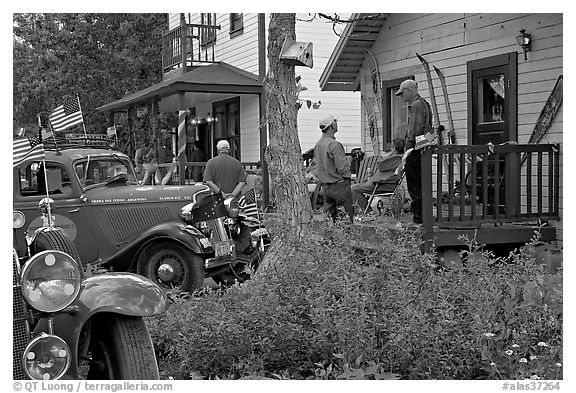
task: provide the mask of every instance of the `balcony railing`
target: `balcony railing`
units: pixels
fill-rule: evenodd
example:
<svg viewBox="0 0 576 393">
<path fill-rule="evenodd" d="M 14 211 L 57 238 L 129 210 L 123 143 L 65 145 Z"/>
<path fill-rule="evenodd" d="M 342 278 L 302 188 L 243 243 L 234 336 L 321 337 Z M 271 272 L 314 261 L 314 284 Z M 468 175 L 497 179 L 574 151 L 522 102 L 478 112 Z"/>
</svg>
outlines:
<svg viewBox="0 0 576 393">
<path fill-rule="evenodd" d="M 164 34 L 163 39 L 163 46 L 162 61 L 164 73 L 180 67 L 182 63 L 182 52 L 185 51 L 187 65 L 189 66 L 200 63 L 215 63 L 215 47 L 213 39 L 208 42 L 202 41 L 209 37 L 216 37 L 216 31 L 220 29 L 220 26 L 215 25 L 187 24 L 184 27 L 180 26 Z"/>
<path fill-rule="evenodd" d="M 560 181 L 560 144 L 507 144 L 492 146 L 485 145 L 477 146 L 436 146 L 425 150 L 422 155 L 422 186 L 424 231 L 431 232 L 435 226 L 441 228 L 477 227 L 481 224 L 495 223 L 535 222 L 559 219 Z"/>
</svg>

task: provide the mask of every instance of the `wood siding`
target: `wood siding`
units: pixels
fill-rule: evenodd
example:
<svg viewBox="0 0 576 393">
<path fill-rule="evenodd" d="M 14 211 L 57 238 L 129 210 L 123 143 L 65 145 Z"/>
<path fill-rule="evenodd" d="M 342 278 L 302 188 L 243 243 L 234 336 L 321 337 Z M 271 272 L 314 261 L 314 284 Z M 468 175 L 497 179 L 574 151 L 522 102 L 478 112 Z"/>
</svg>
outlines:
<svg viewBox="0 0 576 393">
<path fill-rule="evenodd" d="M 312 69 L 305 67 L 296 67 L 296 74 L 301 76 L 301 84 L 308 88 L 300 94 L 301 100 L 322 101 L 319 109 L 306 108 L 305 102 L 298 115 L 298 131 L 301 148 L 305 151 L 314 146 L 320 135 L 318 125 L 319 118 L 332 113 L 339 118 L 339 132 L 337 137 L 343 144 L 347 151 L 361 146 L 359 131 L 360 127 L 360 94 L 356 92 L 320 92 L 319 78 L 339 38 L 333 31 L 331 24 L 317 18 L 309 22 L 310 14 L 297 14 L 296 31 L 297 41 L 313 42 L 314 65 Z M 258 13 L 244 13 L 244 32 L 230 39 L 229 30 L 229 13 L 216 13 L 216 24 L 222 26 L 217 33 L 215 52 L 216 60 L 225 62 L 258 75 Z M 255 125 L 260 108 L 251 101 L 256 97 L 242 96 L 241 103 L 242 161 L 251 160 L 258 161 L 259 157 L 253 155 L 258 151 L 258 147 L 248 148 L 247 145 L 259 142 L 258 129 Z M 180 14 L 175 13 L 168 16 L 170 30 L 180 25 Z M 191 14 L 186 13 L 187 23 L 200 23 L 200 14 L 195 13 Z M 269 15 L 265 15 L 265 30 L 267 35 Z M 246 110 L 255 111 L 254 113 L 245 113 Z"/>
<path fill-rule="evenodd" d="M 468 105 L 467 100 L 467 62 L 516 51 L 518 55 L 517 116 L 518 143 L 527 143 L 540 113 L 559 76 L 563 74 L 563 14 L 390 14 L 371 50 L 378 60 L 382 81 L 413 76 L 418 83 L 420 94 L 430 102 L 426 76 L 415 53 L 423 55 L 429 63 L 441 69 L 445 75 L 456 134 L 457 144 L 467 144 Z M 563 107 L 561 107 L 547 134 L 540 143 L 555 142 L 562 143 L 563 117 Z M 441 125 L 447 125 L 446 111 L 439 80 L 432 70 L 432 77 Z M 532 37 L 532 49 L 526 62 L 515 37 L 523 27 Z M 371 152 L 365 116 L 362 116 L 362 139 L 366 150 Z M 362 85 L 361 90 L 363 95 L 371 87 L 366 69 L 362 68 L 361 76 Z M 547 168 L 544 162 L 542 182 L 547 182 Z M 560 209 L 562 216 L 562 197 L 560 197 Z M 562 191 L 562 174 L 560 183 Z M 535 179 L 531 183 L 536 186 Z"/>
</svg>

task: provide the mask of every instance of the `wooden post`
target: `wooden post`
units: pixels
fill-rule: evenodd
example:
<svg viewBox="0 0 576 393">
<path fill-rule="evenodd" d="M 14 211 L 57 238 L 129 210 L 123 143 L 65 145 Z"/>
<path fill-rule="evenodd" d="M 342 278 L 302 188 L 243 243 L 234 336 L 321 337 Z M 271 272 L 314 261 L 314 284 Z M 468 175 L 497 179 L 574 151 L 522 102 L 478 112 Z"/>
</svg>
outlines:
<svg viewBox="0 0 576 393">
<path fill-rule="evenodd" d="M 136 131 L 134 128 L 134 121 L 136 118 L 136 108 L 134 107 L 129 107 L 128 110 L 128 122 L 130 145 L 130 157 L 133 158 L 136 149 L 141 146 L 136 147 Z"/>
<path fill-rule="evenodd" d="M 433 211 L 432 188 L 432 148 L 425 148 L 421 153 L 421 175 L 422 207 L 423 233 L 422 238 L 424 242 L 423 246 L 426 253 L 431 250 L 433 243 Z M 441 199 L 441 194 L 436 197 Z"/>
<path fill-rule="evenodd" d="M 186 154 L 187 131 L 186 128 L 186 113 L 185 92 L 181 91 L 178 95 L 179 109 L 177 139 L 178 146 L 177 151 L 177 156 L 180 163 L 180 158 L 182 158 L 185 163 L 187 161 Z M 179 174 L 180 184 L 186 184 L 181 181 L 185 180 L 186 176 L 185 165 L 183 169 L 181 164 L 179 167 Z"/>
<path fill-rule="evenodd" d="M 181 73 L 184 74 L 187 72 L 187 63 L 186 59 L 187 55 L 186 50 L 186 23 L 185 14 L 181 12 L 180 17 L 180 25 L 181 35 L 180 40 L 181 60 L 182 64 L 181 69 Z"/>
</svg>

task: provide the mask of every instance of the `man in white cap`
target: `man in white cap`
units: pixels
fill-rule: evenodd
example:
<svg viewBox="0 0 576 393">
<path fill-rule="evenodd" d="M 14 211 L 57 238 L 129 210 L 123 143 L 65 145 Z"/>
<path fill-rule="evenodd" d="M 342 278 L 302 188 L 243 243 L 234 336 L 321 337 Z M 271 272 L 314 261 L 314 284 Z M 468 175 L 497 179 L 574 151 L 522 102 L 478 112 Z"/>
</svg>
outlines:
<svg viewBox="0 0 576 393">
<path fill-rule="evenodd" d="M 337 120 L 332 114 L 323 118 L 319 122 L 319 126 L 322 132 L 322 136 L 315 146 L 314 154 L 318 178 L 324 187 L 324 212 L 327 212 L 336 222 L 337 214 L 337 206 L 343 205 L 349 217 L 351 222 L 353 222 L 354 212 L 350 182 L 351 178 L 350 162 L 345 155 L 344 149 L 341 143 L 335 140 L 335 134 L 338 130 Z"/>
<path fill-rule="evenodd" d="M 223 197 L 233 196 L 235 199 L 239 196 L 246 182 L 246 175 L 243 167 L 240 161 L 229 155 L 230 151 L 230 146 L 228 140 L 220 140 L 217 144 L 217 149 L 218 155 L 207 161 L 204 177 L 206 183 L 215 193 L 222 192 Z"/>
<path fill-rule="evenodd" d="M 406 159 L 405 170 L 408 189 L 411 199 L 411 211 L 413 215 L 413 222 L 416 224 L 422 224 L 422 194 L 421 171 L 421 150 L 415 149 L 417 137 L 433 132 L 432 123 L 432 115 L 431 108 L 427 101 L 419 95 L 417 83 L 411 79 L 407 79 L 401 83 L 399 89 L 395 94 L 407 102 L 409 111 L 407 129 L 405 139 L 406 139 L 405 150 L 413 149 Z"/>
</svg>

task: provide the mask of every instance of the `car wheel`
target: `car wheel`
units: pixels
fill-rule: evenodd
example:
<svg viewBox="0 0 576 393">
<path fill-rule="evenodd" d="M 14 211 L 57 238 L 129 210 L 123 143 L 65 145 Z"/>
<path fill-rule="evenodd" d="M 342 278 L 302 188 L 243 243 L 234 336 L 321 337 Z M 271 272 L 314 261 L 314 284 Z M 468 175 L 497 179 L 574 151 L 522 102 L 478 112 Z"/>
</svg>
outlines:
<svg viewBox="0 0 576 393">
<path fill-rule="evenodd" d="M 162 288 L 166 290 L 171 290 L 176 289 L 187 292 L 192 292 L 202 287 L 205 275 L 203 262 L 202 258 L 178 243 L 164 241 L 162 242 L 154 242 L 146 246 L 144 250 L 140 253 L 137 263 L 137 272 L 142 275 L 150 279 Z"/>
<path fill-rule="evenodd" d="M 76 260 L 80 267 L 82 266 L 79 254 L 73 242 L 63 229 L 58 227 L 51 228 L 47 228 L 37 233 L 36 234 L 30 246 L 30 250 L 31 256 L 46 250 L 54 250 L 61 251 L 66 253 Z"/>
<path fill-rule="evenodd" d="M 159 379 L 159 373 L 153 345 L 148 330 L 142 317 L 137 317 L 114 314 L 104 314 L 98 317 L 91 329 L 91 336 L 87 356 L 83 357 L 79 364 L 78 373 L 81 379 L 118 380 L 144 380 Z"/>
</svg>

